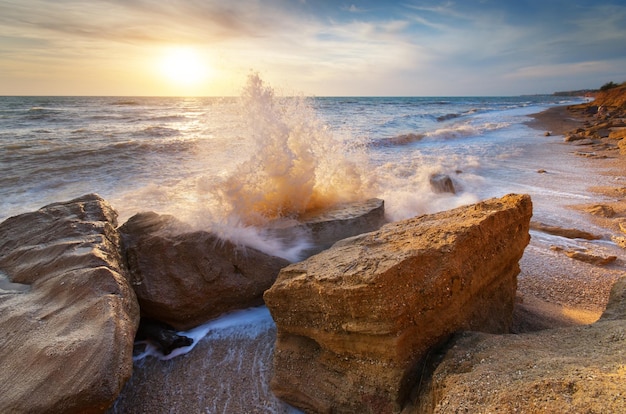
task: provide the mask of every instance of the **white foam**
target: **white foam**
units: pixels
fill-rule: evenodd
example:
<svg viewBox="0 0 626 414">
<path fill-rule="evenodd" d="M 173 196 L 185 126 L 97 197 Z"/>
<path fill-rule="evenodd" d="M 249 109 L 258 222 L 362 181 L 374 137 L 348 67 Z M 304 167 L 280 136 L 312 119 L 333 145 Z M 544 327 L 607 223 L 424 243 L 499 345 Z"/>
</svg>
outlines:
<svg viewBox="0 0 626 414">
<path fill-rule="evenodd" d="M 199 341 L 206 337 L 219 339 L 239 337 L 250 338 L 252 339 L 257 337 L 275 326 L 273 320 L 267 307 L 261 306 L 232 312 L 187 331 L 179 331 L 178 334 L 191 338 L 193 342 L 190 346 L 178 348 L 167 355 L 163 355 L 156 346 L 146 341 L 137 342 L 146 345 L 145 349 L 141 354 L 134 356 L 133 360 L 138 361 L 150 356 L 163 360 L 168 360 L 189 352 L 197 345 Z"/>
</svg>

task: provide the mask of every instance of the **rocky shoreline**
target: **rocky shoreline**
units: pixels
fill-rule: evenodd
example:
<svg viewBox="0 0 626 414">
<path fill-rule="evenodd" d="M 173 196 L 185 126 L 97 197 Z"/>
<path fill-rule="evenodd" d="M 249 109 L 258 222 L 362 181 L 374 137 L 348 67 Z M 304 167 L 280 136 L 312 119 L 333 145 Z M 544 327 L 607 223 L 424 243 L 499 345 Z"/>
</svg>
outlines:
<svg viewBox="0 0 626 414">
<path fill-rule="evenodd" d="M 626 131 L 626 110 L 621 107 L 612 107 L 610 115 L 597 116 L 597 109 L 605 100 L 601 94 L 597 99 L 587 104 L 555 107 L 534 115 L 528 125 L 549 136 L 554 135 L 563 136 L 563 144 L 568 150 L 567 157 L 582 158 L 586 161 L 586 166 L 597 175 L 609 177 L 615 186 L 594 186 L 594 180 L 581 180 L 592 202 L 568 206 L 561 214 L 568 215 L 568 208 L 583 213 L 587 221 L 603 230 L 595 235 L 605 243 L 587 243 L 591 250 L 586 252 L 589 256 L 580 255 L 577 260 L 571 260 L 573 251 L 567 258 L 567 248 L 553 245 L 529 246 L 521 263 L 522 272 L 519 278 L 518 292 L 549 320 L 556 319 L 555 327 L 579 323 L 590 323 L 599 318 L 606 305 L 611 287 L 616 280 L 624 274 L 624 233 L 619 226 L 626 218 L 626 164 L 618 146 L 623 135 L 618 135 L 617 131 Z M 596 264 L 614 255 L 617 261 L 604 266 Z M 611 93 L 626 96 L 626 92 L 621 88 Z M 586 136 L 584 141 L 571 139 L 573 135 Z M 616 133 L 609 139 L 612 128 Z M 599 130 L 603 132 L 601 136 L 595 133 Z M 593 257 L 599 259 L 594 265 Z"/>
<path fill-rule="evenodd" d="M 618 412 L 626 410 L 626 370 L 622 353 L 626 340 L 626 246 L 625 115 L 619 89 L 582 106 L 554 108 L 534 116 L 530 124 L 548 140 L 563 135 L 568 156 L 584 160 L 596 174 L 610 177 L 615 186 L 588 186 L 594 203 L 564 207 L 585 214 L 595 230 L 566 228 L 530 220 L 530 197 L 511 195 L 444 212 L 386 225 L 379 231 L 382 201 L 370 200 L 360 207 L 364 219 L 352 219 L 331 231 L 312 226 L 311 231 L 341 239 L 365 232 L 371 233 L 346 239 L 310 258 L 292 265 L 244 247 L 232 245 L 203 232 L 190 232 L 172 217 L 142 213 L 118 228 L 114 209 L 94 194 L 0 222 L 0 324 L 10 336 L 2 342 L 0 410 L 15 412 L 99 412 L 119 413 L 224 411 L 235 412 L 290 412 L 294 409 L 276 398 L 274 393 L 307 412 L 435 413 L 452 412 Z M 263 292 L 274 321 L 261 318 L 250 332 L 216 328 L 192 352 L 166 361 L 152 358 L 131 363 L 132 336 L 139 326 L 139 306 L 143 316 L 157 317 L 182 330 L 227 311 L 262 303 Z M 47 371 L 22 368 L 24 348 L 16 343 L 24 343 Z M 220 306 L 206 307 L 202 298 L 209 298 Z M 97 370 L 110 374 L 105 381 Z M 170 282 L 172 290 L 160 290 Z"/>
<path fill-rule="evenodd" d="M 413 404 L 402 413 L 440 413 L 449 412 L 564 413 L 625 412 L 626 373 L 623 354 L 626 324 L 625 302 L 626 270 L 623 238 L 626 216 L 624 196 L 626 192 L 624 152 L 626 108 L 626 88 L 622 87 L 598 95 L 592 103 L 569 107 L 556 107 L 536 115 L 529 125 L 545 132 L 546 137 L 563 134 L 563 144 L 568 146 L 568 157 L 583 157 L 592 171 L 610 178 L 615 186 L 594 186 L 593 176 L 585 180 L 593 202 L 566 207 L 586 213 L 588 220 L 604 230 L 596 236 L 600 243 L 580 242 L 575 250 L 565 241 L 562 246 L 532 241 L 520 262 L 521 272 L 518 278 L 518 303 L 516 307 L 517 335 L 488 335 L 470 332 L 460 333 L 445 347 L 432 357 L 430 374 L 413 396 Z M 536 232 L 548 231 L 547 226 L 535 225 Z M 607 112 L 597 111 L 603 105 Z"/>
</svg>

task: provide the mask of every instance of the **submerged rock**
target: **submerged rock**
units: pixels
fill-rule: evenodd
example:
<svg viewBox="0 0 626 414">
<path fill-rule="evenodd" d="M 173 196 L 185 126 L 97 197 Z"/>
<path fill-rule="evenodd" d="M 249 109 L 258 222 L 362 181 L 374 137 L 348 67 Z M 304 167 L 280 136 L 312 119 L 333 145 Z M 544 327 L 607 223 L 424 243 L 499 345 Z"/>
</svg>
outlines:
<svg viewBox="0 0 626 414">
<path fill-rule="evenodd" d="M 418 376 L 421 362 L 431 349 L 459 329 L 483 330 L 489 332 L 507 332 L 512 319 L 519 260 L 529 240 L 529 223 L 532 212 L 530 196 L 510 195 L 469 206 L 386 225 L 378 231 L 340 241 L 330 249 L 282 270 L 276 282 L 263 296 L 277 326 L 272 389 L 276 395 L 295 406 L 311 412 L 337 412 L 384 413 L 399 412 Z"/>
<path fill-rule="evenodd" d="M 126 257 L 141 310 L 143 316 L 164 322 L 179 330 L 189 329 L 231 310 L 241 309 L 262 304 L 262 293 L 270 287 L 281 269 L 289 264 L 288 260 L 268 255 L 250 247 L 240 246 L 206 231 L 185 232 L 179 233 L 185 227 L 171 216 L 160 216 L 154 213 L 140 213 L 130 218 L 120 229 L 124 239 Z"/>
<path fill-rule="evenodd" d="M 193 339 L 179 333 L 172 327 L 159 321 L 154 320 L 147 318 L 141 318 L 138 330 L 135 339 L 138 341 L 147 341 L 153 343 L 163 355 L 168 355 L 175 349 L 189 346 L 193 344 Z"/>
<path fill-rule="evenodd" d="M 132 372 L 132 352 L 134 335 L 139 321 L 139 309 L 120 255 L 119 236 L 115 229 L 117 214 L 106 201 L 93 194 L 63 203 L 51 204 L 37 211 L 10 218 L 0 224 L 0 387 L 0 412 L 39 413 L 102 412 L 114 401 Z"/>
<path fill-rule="evenodd" d="M 439 193 L 447 193 L 456 194 L 456 190 L 454 184 L 452 180 L 448 175 L 444 174 L 432 174 L 429 179 L 430 185 L 434 192 Z"/>
</svg>

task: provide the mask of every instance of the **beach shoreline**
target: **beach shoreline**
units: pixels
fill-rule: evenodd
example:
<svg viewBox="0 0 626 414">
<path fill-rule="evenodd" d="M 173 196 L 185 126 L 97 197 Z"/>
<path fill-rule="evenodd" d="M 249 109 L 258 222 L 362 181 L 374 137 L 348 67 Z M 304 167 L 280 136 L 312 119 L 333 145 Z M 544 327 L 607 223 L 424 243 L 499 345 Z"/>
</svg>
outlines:
<svg viewBox="0 0 626 414">
<path fill-rule="evenodd" d="M 513 330 L 518 332 L 593 323 L 600 317 L 606 306 L 612 285 L 626 271 L 624 249 L 617 246 L 610 239 L 620 234 L 619 225 L 620 217 L 626 217 L 626 204 L 623 200 L 624 186 L 594 186 L 594 175 L 612 178 L 618 184 L 624 176 L 624 168 L 615 145 L 603 148 L 595 151 L 598 155 L 586 165 L 585 172 L 579 177 L 579 184 L 592 202 L 570 206 L 565 206 L 558 211 L 564 218 L 574 210 L 582 213 L 590 227 L 603 229 L 601 242 L 583 241 L 577 242 L 599 257 L 617 256 L 616 260 L 604 266 L 580 261 L 563 254 L 563 247 L 532 238 L 520 263 L 521 272 L 518 278 L 518 303 L 516 307 Z M 546 142 L 562 139 L 571 131 L 588 126 L 594 117 L 572 112 L 567 106 L 557 106 L 530 116 L 527 125 L 546 136 Z M 554 163 L 567 163 L 570 157 L 579 157 L 578 145 L 562 142 L 572 148 L 564 154 L 565 159 L 557 159 Z M 610 218 L 588 212 L 598 206 L 608 206 L 616 213 Z"/>
</svg>

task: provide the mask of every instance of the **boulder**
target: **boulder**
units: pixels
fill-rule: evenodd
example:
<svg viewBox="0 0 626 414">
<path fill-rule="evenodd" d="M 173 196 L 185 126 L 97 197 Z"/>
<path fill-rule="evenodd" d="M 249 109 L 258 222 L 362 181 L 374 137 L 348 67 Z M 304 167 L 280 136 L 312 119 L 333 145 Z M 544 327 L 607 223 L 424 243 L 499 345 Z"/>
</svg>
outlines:
<svg viewBox="0 0 626 414">
<path fill-rule="evenodd" d="M 328 250 L 281 270 L 276 283 L 263 296 L 277 326 L 272 389 L 278 397 L 308 412 L 361 413 L 383 413 L 398 412 L 417 379 L 422 361 L 429 351 L 458 329 L 483 330 L 489 332 L 507 332 L 512 318 L 520 259 L 529 240 L 529 223 L 532 212 L 532 203 L 528 195 L 509 195 L 499 199 L 492 199 L 473 205 L 385 225 L 380 230 L 340 241 Z"/>
<path fill-rule="evenodd" d="M 289 264 L 287 260 L 265 254 L 253 248 L 234 244 L 207 231 L 179 232 L 186 227 L 171 216 L 161 216 L 155 213 L 140 213 L 130 218 L 120 229 L 124 242 L 126 258 L 141 310 L 142 316 L 163 322 L 179 330 L 187 330 L 226 312 L 262 304 L 262 293 L 270 287 L 281 269 Z"/>
<path fill-rule="evenodd" d="M 452 180 L 448 175 L 444 174 L 434 174 L 429 177 L 429 180 L 431 187 L 435 193 L 447 193 L 456 194 L 456 190 L 454 184 Z"/>
<path fill-rule="evenodd" d="M 607 307 L 600 320 L 593 324 L 514 335 L 490 335 L 473 332 L 465 332 L 455 337 L 439 355 L 434 355 L 433 363 L 438 364 L 429 378 L 424 378 L 422 386 L 416 393 L 412 406 L 406 409 L 403 414 L 447 413 L 456 412 L 520 412 L 532 414 L 547 413 L 611 413 L 626 412 L 626 383 L 623 379 L 625 371 L 623 350 L 626 346 L 626 276 L 614 283 Z"/>
<path fill-rule="evenodd" d="M 113 402 L 132 373 L 132 353 L 134 336 L 139 322 L 138 305 L 121 258 L 115 211 L 101 198 L 93 194 L 63 203 L 51 204 L 37 211 L 10 218 L 0 224 L 0 370 L 0 412 L 25 413 L 101 413 Z"/>
</svg>

